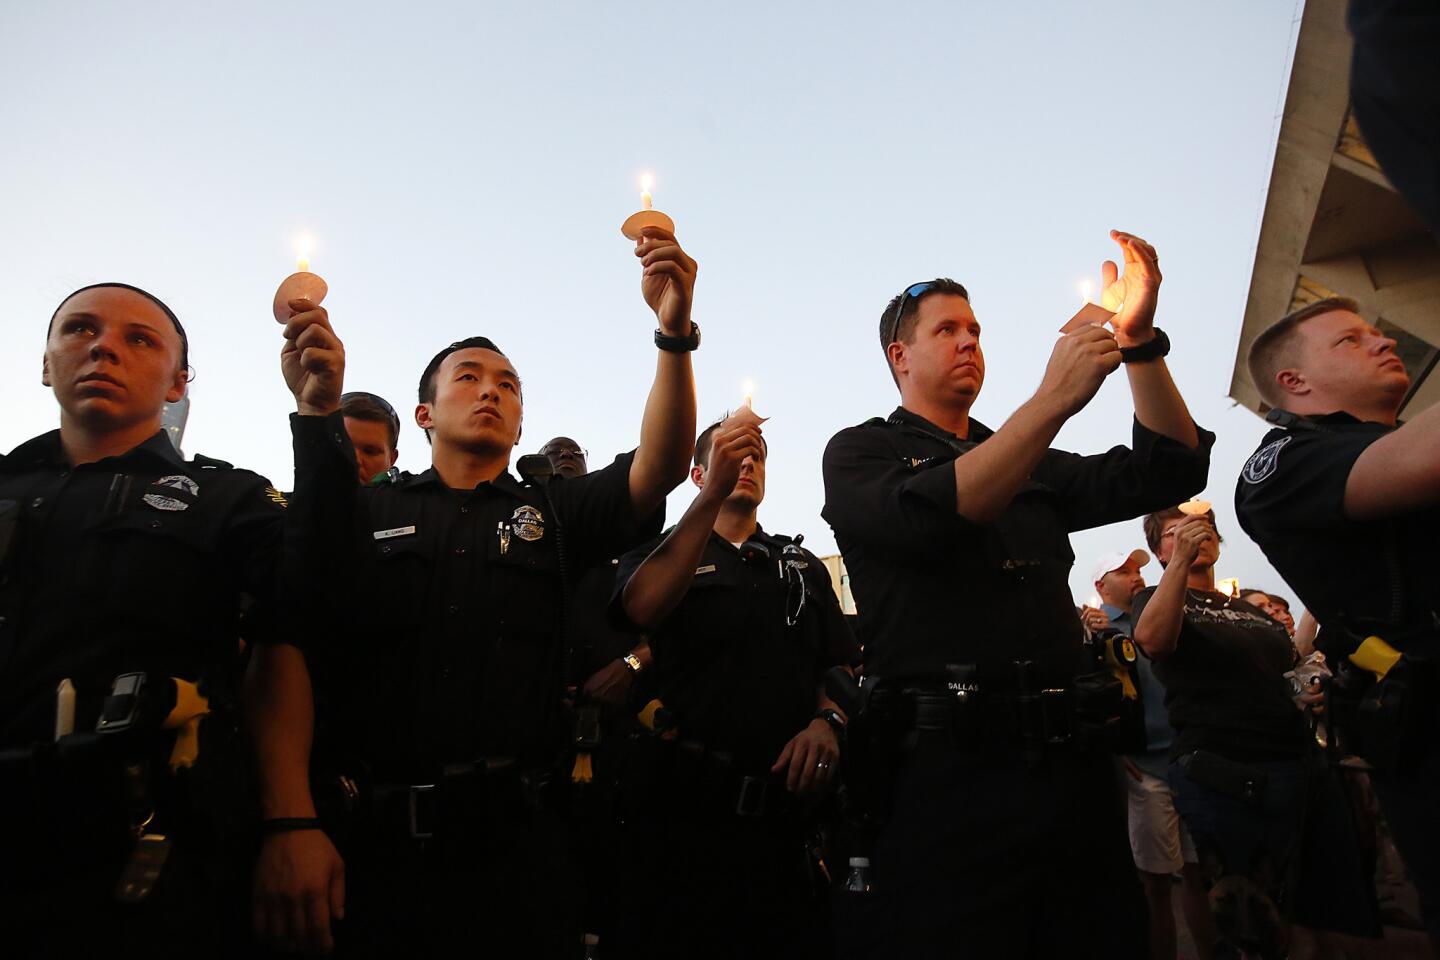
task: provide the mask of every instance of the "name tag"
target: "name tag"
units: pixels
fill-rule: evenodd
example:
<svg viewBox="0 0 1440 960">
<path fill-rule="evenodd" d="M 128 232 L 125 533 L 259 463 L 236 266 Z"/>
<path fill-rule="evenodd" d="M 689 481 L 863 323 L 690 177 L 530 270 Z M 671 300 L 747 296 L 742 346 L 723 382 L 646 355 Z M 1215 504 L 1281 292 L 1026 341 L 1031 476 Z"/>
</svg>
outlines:
<svg viewBox="0 0 1440 960">
<path fill-rule="evenodd" d="M 413 525 L 402 527 L 385 530 L 374 531 L 373 536 L 375 540 L 383 540 L 406 535 L 414 534 L 417 528 Z"/>
<path fill-rule="evenodd" d="M 697 576 L 709 573 L 712 573 L 716 571 L 716 564 L 708 564 L 699 567 L 696 569 L 695 574 Z"/>
</svg>

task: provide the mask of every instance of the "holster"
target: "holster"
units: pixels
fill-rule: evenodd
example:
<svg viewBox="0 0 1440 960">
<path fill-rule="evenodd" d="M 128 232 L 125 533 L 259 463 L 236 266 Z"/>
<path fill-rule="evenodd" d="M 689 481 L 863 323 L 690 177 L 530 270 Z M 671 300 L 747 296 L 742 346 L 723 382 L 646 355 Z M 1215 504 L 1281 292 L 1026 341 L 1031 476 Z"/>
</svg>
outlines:
<svg viewBox="0 0 1440 960">
<path fill-rule="evenodd" d="M 1383 773 L 1404 775 L 1419 767 L 1433 747 L 1431 741 L 1436 725 L 1436 696 L 1440 693 L 1435 660 L 1418 660 L 1407 653 L 1381 679 L 1372 684 L 1354 706 L 1351 722 L 1352 746 L 1356 752 Z"/>
</svg>

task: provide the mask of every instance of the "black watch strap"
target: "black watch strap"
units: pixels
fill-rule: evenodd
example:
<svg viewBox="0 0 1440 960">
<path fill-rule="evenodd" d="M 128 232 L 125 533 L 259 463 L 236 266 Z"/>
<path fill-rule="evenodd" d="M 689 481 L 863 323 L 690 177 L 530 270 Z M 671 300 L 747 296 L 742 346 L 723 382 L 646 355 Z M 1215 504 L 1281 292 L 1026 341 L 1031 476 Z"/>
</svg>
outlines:
<svg viewBox="0 0 1440 960">
<path fill-rule="evenodd" d="M 700 344 L 700 328 L 692 319 L 690 332 L 689 336 L 671 336 L 664 333 L 663 329 L 657 328 L 654 334 L 654 343 L 659 349 L 670 352 L 688 352 L 696 350 Z"/>
<path fill-rule="evenodd" d="M 1122 363 L 1145 362 L 1165 357 L 1170 351 L 1170 340 L 1161 328 L 1155 326 L 1153 339 L 1138 346 L 1121 349 Z"/>
<path fill-rule="evenodd" d="M 259 828 L 262 835 L 303 830 L 322 829 L 320 819 L 313 817 L 282 817 L 276 818 L 262 819 L 259 823 Z"/>
<path fill-rule="evenodd" d="M 814 715 L 814 719 L 821 719 L 831 726 L 831 727 L 837 735 L 843 735 L 846 730 L 846 721 L 838 711 L 832 708 L 823 708 L 818 710 Z"/>
</svg>

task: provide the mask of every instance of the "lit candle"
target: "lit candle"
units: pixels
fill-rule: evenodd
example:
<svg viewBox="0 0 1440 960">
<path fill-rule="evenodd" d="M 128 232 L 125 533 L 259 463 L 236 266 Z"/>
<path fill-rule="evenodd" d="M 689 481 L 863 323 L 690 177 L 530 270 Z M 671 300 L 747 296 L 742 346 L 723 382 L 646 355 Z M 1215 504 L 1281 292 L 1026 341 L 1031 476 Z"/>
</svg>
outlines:
<svg viewBox="0 0 1440 960">
<path fill-rule="evenodd" d="M 285 278 L 277 289 L 272 306 L 273 314 L 278 323 L 286 323 L 294 313 L 289 304 L 290 300 L 305 299 L 318 306 L 328 294 L 328 285 L 322 277 L 310 271 L 310 257 L 314 244 L 314 239 L 310 234 L 304 233 L 295 237 L 296 271 Z"/>
<path fill-rule="evenodd" d="M 1234 578 L 1221 579 L 1216 581 L 1216 587 L 1217 591 L 1231 598 L 1238 598 L 1239 592 L 1238 579 Z"/>
<path fill-rule="evenodd" d="M 1093 296 L 1093 283 L 1089 278 L 1080 283 L 1079 288 L 1080 294 L 1082 301 L 1082 305 L 1092 302 Z"/>
<path fill-rule="evenodd" d="M 641 178 L 641 184 L 642 188 L 641 197 L 642 210 L 649 210 L 653 209 L 653 201 L 652 190 L 654 183 L 653 175 L 649 173 L 644 173 Z"/>
<path fill-rule="evenodd" d="M 754 380 L 747 380 L 742 383 L 743 405 L 753 410 L 753 395 L 755 391 L 755 387 Z"/>
<path fill-rule="evenodd" d="M 1100 609 L 1102 605 L 1102 599 L 1096 594 L 1092 594 L 1088 604 L 1091 608 Z"/>
</svg>

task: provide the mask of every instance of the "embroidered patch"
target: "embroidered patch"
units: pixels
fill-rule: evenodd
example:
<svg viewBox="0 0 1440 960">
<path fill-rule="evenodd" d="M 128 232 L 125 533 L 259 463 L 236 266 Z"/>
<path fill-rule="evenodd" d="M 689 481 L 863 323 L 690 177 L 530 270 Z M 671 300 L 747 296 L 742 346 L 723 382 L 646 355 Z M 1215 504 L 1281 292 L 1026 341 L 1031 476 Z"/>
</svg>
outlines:
<svg viewBox="0 0 1440 960">
<path fill-rule="evenodd" d="M 154 493 L 143 494 L 142 500 L 148 505 L 158 510 L 176 512 L 187 510 L 190 504 L 186 501 Z"/>
<path fill-rule="evenodd" d="M 1278 465 L 1278 456 L 1283 447 L 1294 438 L 1290 436 L 1284 436 L 1265 446 L 1254 454 L 1246 463 L 1242 472 L 1242 477 L 1247 483 L 1256 484 L 1261 483 L 1274 473 Z"/>
<path fill-rule="evenodd" d="M 696 576 L 715 572 L 717 568 L 715 564 L 707 564 L 697 568 L 695 572 Z"/>
<path fill-rule="evenodd" d="M 410 535 L 416 533 L 416 526 L 412 525 L 384 530 L 374 531 L 372 535 L 375 540 L 383 540 L 401 536 Z"/>
<path fill-rule="evenodd" d="M 525 505 L 516 509 L 511 518 L 511 528 L 522 540 L 534 542 L 542 538 L 544 534 L 544 519 L 540 511 L 531 505 Z"/>
<path fill-rule="evenodd" d="M 265 488 L 264 494 L 266 498 L 276 505 L 283 507 L 288 507 L 288 502 L 283 493 L 273 486 Z"/>
</svg>

